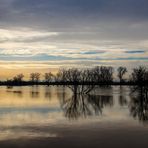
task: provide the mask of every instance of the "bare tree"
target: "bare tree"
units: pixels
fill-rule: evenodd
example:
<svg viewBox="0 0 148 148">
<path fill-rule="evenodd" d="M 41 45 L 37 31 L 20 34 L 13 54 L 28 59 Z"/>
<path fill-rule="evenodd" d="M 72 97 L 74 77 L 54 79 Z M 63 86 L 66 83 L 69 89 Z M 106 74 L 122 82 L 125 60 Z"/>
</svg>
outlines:
<svg viewBox="0 0 148 148">
<path fill-rule="evenodd" d="M 93 81 L 96 82 L 100 82 L 101 81 L 100 74 L 101 76 L 100 72 L 101 74 L 100 69 L 100 68 L 101 67 L 97 66 L 96 67 L 92 69 L 94 73 L 94 77 Z"/>
<path fill-rule="evenodd" d="M 112 82 L 113 80 L 113 73 L 114 69 L 111 67 L 99 66 L 101 67 L 98 66 L 93 69 L 94 73 L 93 71 L 94 75 L 94 81 L 99 83 L 99 82 L 103 83 Z"/>
<path fill-rule="evenodd" d="M 85 84 L 90 82 L 91 83 L 93 80 L 93 71 L 88 69 L 82 70 L 75 68 L 71 68 L 73 69 L 60 69 L 57 75 L 56 80 L 57 82 L 57 80 L 62 82 L 66 82 L 67 84 L 72 83 L 72 85 L 68 85 L 68 86 L 75 94 L 82 93 L 80 94 L 85 93 L 89 93 L 94 87 L 94 85 L 90 84 L 89 86 L 89 84 L 85 85 Z M 81 84 L 83 85 L 80 85 Z"/>
<path fill-rule="evenodd" d="M 31 81 L 34 82 L 39 82 L 40 77 L 40 73 L 31 73 L 30 76 Z"/>
<path fill-rule="evenodd" d="M 93 85 L 94 81 L 95 73 L 94 74 L 94 69 L 86 69 L 82 71 L 81 74 L 81 80 L 82 84 L 88 83 L 86 84 L 88 85 L 82 85 L 79 89 L 81 90 L 79 91 L 85 94 L 87 94 L 92 91 L 95 87 L 94 83 Z"/>
<path fill-rule="evenodd" d="M 118 71 L 117 77 L 118 76 L 120 83 L 124 81 L 123 76 L 124 78 L 125 73 L 127 72 L 127 68 L 125 67 L 120 67 L 116 70 Z"/>
<path fill-rule="evenodd" d="M 75 94 L 80 93 L 79 91 L 79 87 L 78 83 L 80 82 L 81 78 L 81 71 L 76 68 L 71 68 L 73 69 L 62 69 L 59 73 L 62 81 L 64 81 L 68 83 L 70 82 L 71 83 L 72 81 L 73 85 L 68 85 L 68 86 Z"/>
<path fill-rule="evenodd" d="M 31 73 L 30 75 L 30 79 L 33 83 L 35 80 L 35 73 Z"/>
<path fill-rule="evenodd" d="M 63 68 L 61 69 L 59 69 L 59 70 L 55 77 L 55 82 L 64 82 L 68 81 L 67 78 L 67 70 Z"/>
<path fill-rule="evenodd" d="M 24 75 L 23 74 L 20 74 L 16 75 L 13 79 L 13 81 L 18 82 L 22 82 L 24 77 Z"/>
<path fill-rule="evenodd" d="M 46 83 L 47 81 L 48 83 L 52 81 L 53 79 L 53 75 L 50 71 L 49 73 L 45 73 L 44 78 Z"/>
<path fill-rule="evenodd" d="M 101 66 L 100 69 L 100 74 L 101 82 L 112 82 L 113 80 L 113 71 L 114 71 L 113 67 L 109 67 Z"/>
<path fill-rule="evenodd" d="M 57 72 L 56 80 L 57 82 L 57 80 L 62 82 L 66 82 L 67 84 L 71 84 L 73 85 L 69 85 L 69 89 L 70 87 L 74 93 L 84 94 L 88 94 L 93 88 L 94 90 L 95 85 L 93 85 L 97 82 L 105 82 L 103 83 L 112 82 L 113 80 L 113 68 L 111 67 L 106 67 L 100 66 L 102 67 L 96 67 L 92 69 L 87 69 L 81 70 L 76 68 L 66 69 L 60 69 L 58 73 Z"/>
<path fill-rule="evenodd" d="M 71 82 L 76 83 L 81 81 L 81 70 L 80 70 L 76 68 L 71 68 L 73 69 L 69 69 L 64 72 L 65 73 L 65 77 L 68 82 Z"/>
<path fill-rule="evenodd" d="M 137 68 L 134 68 L 132 73 L 131 76 L 131 80 L 130 78 L 131 81 L 139 84 L 143 84 L 144 82 L 148 81 L 148 71 L 146 67 L 142 66 L 141 66 Z"/>
</svg>

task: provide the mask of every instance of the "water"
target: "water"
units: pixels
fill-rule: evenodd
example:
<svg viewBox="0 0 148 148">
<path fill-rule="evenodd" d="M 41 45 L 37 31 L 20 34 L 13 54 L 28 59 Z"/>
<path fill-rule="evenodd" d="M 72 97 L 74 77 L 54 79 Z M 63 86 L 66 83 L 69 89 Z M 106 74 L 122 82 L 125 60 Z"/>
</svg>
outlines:
<svg viewBox="0 0 148 148">
<path fill-rule="evenodd" d="M 142 147 L 146 147 L 148 143 L 147 141 L 148 137 L 148 103 L 146 99 L 139 100 L 139 98 L 145 96 L 140 96 L 138 92 L 132 94 L 130 88 L 126 86 L 122 87 L 96 88 L 91 95 L 86 95 L 82 96 L 73 94 L 69 88 L 63 87 L 54 87 L 38 86 L 30 87 L 26 86 L 24 87 L 16 87 L 10 88 L 4 87 L 0 87 L 0 146 L 5 147 L 13 146 L 16 147 L 34 147 L 32 146 L 40 147 L 44 146 L 49 147 L 95 147 L 123 147 L 127 146 Z"/>
</svg>

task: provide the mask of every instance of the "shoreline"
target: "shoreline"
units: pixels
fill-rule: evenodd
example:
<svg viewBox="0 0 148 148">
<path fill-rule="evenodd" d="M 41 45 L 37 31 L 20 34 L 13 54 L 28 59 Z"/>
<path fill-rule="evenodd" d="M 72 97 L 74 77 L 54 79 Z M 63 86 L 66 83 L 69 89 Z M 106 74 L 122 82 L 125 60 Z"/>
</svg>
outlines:
<svg viewBox="0 0 148 148">
<path fill-rule="evenodd" d="M 53 86 L 51 85 L 56 86 L 54 85 L 60 86 L 58 85 L 62 86 L 75 85 L 90 85 L 95 86 L 93 85 L 100 86 L 142 86 L 140 87 L 144 86 L 148 86 L 148 83 L 146 82 L 142 83 L 138 84 L 140 83 L 130 82 L 121 82 L 123 83 L 117 82 L 106 82 L 108 83 L 104 82 L 33 82 L 27 81 L 23 81 L 21 82 L 0 82 L 0 86 L 32 86 L 37 85 L 41 86 L 39 85 Z"/>
</svg>

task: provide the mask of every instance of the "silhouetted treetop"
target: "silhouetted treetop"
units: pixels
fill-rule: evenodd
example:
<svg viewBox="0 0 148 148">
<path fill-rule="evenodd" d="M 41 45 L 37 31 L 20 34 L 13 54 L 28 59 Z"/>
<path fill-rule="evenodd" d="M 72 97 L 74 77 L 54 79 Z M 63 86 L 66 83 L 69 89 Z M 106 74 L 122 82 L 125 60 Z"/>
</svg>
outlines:
<svg viewBox="0 0 148 148">
<path fill-rule="evenodd" d="M 117 77 L 119 78 L 121 84 L 121 82 L 124 82 L 124 79 L 123 78 L 126 72 L 127 72 L 127 68 L 125 67 L 120 67 L 116 70 L 118 71 Z"/>
</svg>

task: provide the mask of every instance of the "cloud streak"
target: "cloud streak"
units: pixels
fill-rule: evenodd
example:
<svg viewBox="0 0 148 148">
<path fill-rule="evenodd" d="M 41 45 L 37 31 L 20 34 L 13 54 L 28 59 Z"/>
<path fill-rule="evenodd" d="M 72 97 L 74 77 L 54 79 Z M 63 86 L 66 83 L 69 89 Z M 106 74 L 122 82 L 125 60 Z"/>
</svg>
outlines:
<svg viewBox="0 0 148 148">
<path fill-rule="evenodd" d="M 133 54 L 134 54 L 146 53 L 146 51 L 142 50 L 141 50 L 137 50 L 133 51 L 126 51 L 126 53 Z"/>
</svg>

